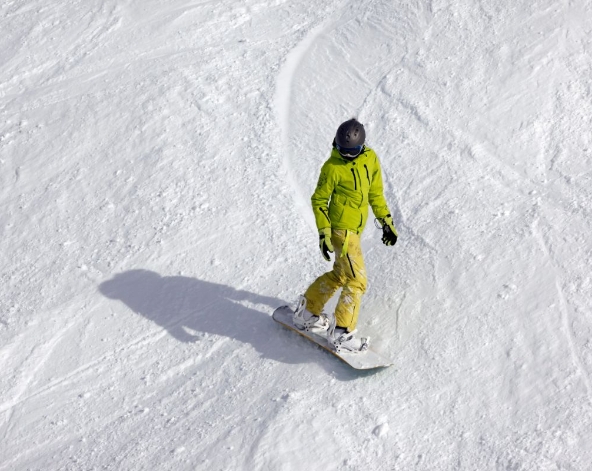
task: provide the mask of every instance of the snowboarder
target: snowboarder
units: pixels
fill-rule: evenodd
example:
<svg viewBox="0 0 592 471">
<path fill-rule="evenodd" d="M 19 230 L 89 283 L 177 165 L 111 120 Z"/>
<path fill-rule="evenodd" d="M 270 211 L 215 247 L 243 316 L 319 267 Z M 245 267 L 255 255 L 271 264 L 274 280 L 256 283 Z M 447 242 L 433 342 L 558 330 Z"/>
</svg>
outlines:
<svg viewBox="0 0 592 471">
<path fill-rule="evenodd" d="M 335 253 L 333 269 L 317 278 L 300 298 L 293 317 L 294 325 L 302 330 L 307 329 L 326 330 L 329 345 L 337 351 L 359 352 L 368 349 L 369 338 L 355 336 L 362 295 L 366 289 L 367 279 L 360 239 L 368 218 L 368 205 L 383 230 L 382 240 L 388 247 L 396 243 L 398 235 L 384 196 L 381 167 L 376 153 L 365 144 L 365 131 L 363 125 L 354 118 L 341 124 L 336 132 L 330 157 L 322 167 L 315 192 L 311 198 L 313 211 L 319 233 L 319 244 L 322 255 L 327 261 L 331 261 L 329 253 Z M 341 287 L 342 291 L 331 321 L 322 311 L 326 303 Z"/>
</svg>

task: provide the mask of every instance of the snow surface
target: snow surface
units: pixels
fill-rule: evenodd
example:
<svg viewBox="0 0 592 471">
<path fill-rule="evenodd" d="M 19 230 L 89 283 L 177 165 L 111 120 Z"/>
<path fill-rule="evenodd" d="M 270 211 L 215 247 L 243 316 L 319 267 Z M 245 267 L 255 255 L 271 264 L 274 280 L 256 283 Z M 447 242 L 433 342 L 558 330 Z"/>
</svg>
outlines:
<svg viewBox="0 0 592 471">
<path fill-rule="evenodd" d="M 4 0 L 0 3 L 0 470 L 591 470 L 592 464 L 592 6 L 590 0 L 356 0 L 215 0 L 71 0 L 63 2 Z M 319 254 L 309 200 L 338 123 L 357 115 L 383 164 L 386 194 L 401 237 L 395 248 L 385 248 L 371 223 L 362 237 L 370 280 L 359 326 L 379 350 L 396 359 L 396 367 L 368 373 L 354 370 L 270 320 L 273 308 L 292 301 L 328 266 Z"/>
</svg>

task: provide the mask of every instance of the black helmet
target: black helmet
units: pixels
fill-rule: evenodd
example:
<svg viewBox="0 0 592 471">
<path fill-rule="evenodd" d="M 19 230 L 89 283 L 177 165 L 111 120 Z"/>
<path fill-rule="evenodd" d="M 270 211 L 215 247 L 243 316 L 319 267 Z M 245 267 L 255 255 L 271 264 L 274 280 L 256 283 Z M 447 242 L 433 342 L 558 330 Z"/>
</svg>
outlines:
<svg viewBox="0 0 592 471">
<path fill-rule="evenodd" d="M 365 131 L 363 125 L 354 118 L 345 122 L 340 125 L 337 130 L 334 142 L 335 146 L 342 156 L 348 158 L 353 158 L 358 156 L 362 151 L 365 140 Z"/>
</svg>

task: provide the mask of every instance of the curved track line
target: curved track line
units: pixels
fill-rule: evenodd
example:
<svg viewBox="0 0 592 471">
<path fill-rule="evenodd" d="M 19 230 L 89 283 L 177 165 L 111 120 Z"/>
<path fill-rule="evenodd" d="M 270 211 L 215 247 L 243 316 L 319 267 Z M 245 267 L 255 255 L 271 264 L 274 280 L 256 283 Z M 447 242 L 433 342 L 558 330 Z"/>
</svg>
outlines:
<svg viewBox="0 0 592 471">
<path fill-rule="evenodd" d="M 325 21 L 310 30 L 304 38 L 288 53 L 282 66 L 277 76 L 274 102 L 281 132 L 281 161 L 286 173 L 287 181 L 292 190 L 294 196 L 296 207 L 301 215 L 316 234 L 316 226 L 308 197 L 303 194 L 297 181 L 295 167 L 292 163 L 292 155 L 290 151 L 290 114 L 294 76 L 300 64 L 317 39 L 324 33 L 330 29 L 334 22 Z"/>
</svg>

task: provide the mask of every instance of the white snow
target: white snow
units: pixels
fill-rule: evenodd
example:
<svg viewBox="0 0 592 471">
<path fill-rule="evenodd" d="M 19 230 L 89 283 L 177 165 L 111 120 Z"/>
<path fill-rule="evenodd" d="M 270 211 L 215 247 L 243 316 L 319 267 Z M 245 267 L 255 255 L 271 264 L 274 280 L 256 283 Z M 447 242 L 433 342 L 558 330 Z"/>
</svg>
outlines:
<svg viewBox="0 0 592 471">
<path fill-rule="evenodd" d="M 0 470 L 375 470 L 592 470 L 592 4 L 587 0 L 394 1 L 129 0 L 75 1 L 3 0 L 0 11 Z M 320 256 L 309 200 L 339 122 L 358 116 L 383 164 L 386 194 L 401 237 L 395 248 L 385 248 L 371 222 L 363 237 L 370 282 L 358 327 L 379 350 L 395 359 L 395 367 L 362 374 L 270 320 L 274 307 L 293 302 L 314 278 L 330 267 Z"/>
</svg>

